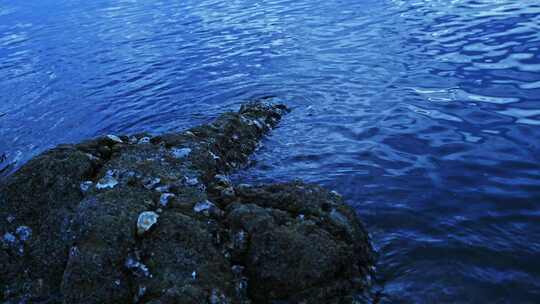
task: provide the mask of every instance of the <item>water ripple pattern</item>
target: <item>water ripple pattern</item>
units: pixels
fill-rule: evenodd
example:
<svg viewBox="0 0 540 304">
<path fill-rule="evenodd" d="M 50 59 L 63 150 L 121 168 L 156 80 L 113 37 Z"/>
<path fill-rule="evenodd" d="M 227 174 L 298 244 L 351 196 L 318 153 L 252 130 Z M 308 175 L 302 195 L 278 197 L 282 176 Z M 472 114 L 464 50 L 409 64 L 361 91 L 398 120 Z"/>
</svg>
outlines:
<svg viewBox="0 0 540 304">
<path fill-rule="evenodd" d="M 536 0 L 364 0 L 158 1 L 114 0 L 78 1 L 0 1 L 0 154 L 6 154 L 0 170 L 7 174 L 38 153 L 57 144 L 110 133 L 161 132 L 178 130 L 208 121 L 221 112 L 238 107 L 243 100 L 271 94 L 287 102 L 294 110 L 255 155 L 249 168 L 234 178 L 251 182 L 283 180 L 297 177 L 338 190 L 358 211 L 370 231 L 379 256 L 377 280 L 380 303 L 540 303 L 540 41 L 540 3 Z"/>
</svg>

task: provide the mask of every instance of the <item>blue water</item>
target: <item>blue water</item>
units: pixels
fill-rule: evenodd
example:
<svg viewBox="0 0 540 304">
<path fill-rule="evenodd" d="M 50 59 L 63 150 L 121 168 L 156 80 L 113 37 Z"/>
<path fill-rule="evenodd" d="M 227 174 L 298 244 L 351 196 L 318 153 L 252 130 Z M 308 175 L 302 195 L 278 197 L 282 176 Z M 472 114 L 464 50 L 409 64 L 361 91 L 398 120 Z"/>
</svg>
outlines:
<svg viewBox="0 0 540 304">
<path fill-rule="evenodd" d="M 6 174 L 38 153 L 57 144 L 76 141 L 108 133 L 122 134 L 143 131 L 158 133 L 182 129 L 209 121 L 225 110 L 236 109 L 243 100 L 271 93 L 295 109 L 265 142 L 248 169 L 235 178 L 261 182 L 299 178 L 338 190 L 355 207 L 370 231 L 379 256 L 376 289 L 383 303 L 540 303 L 540 2 L 536 0 L 324 0 L 291 0 L 79 1 L 0 1 L 0 155 L 3 151 L 8 159 L 0 164 Z"/>
</svg>

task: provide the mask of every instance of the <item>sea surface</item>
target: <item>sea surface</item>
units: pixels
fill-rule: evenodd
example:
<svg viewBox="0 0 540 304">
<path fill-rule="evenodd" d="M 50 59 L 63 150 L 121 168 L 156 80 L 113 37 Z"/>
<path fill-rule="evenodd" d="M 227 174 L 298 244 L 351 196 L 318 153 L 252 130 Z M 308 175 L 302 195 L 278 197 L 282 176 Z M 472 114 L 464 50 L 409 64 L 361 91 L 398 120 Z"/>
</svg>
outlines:
<svg viewBox="0 0 540 304">
<path fill-rule="evenodd" d="M 236 174 L 236 179 L 253 183 L 302 179 L 339 191 L 364 220 L 378 254 L 375 294 L 381 303 L 540 303 L 540 2 L 536 0 L 188 0 L 181 1 L 123 0 L 64 1 L 40 0 L 22 1 L 0 0 L 0 154 L 6 153 L 0 167 L 6 175 L 33 156 L 60 143 L 71 142 L 106 134 L 176 131 L 208 122 L 226 110 L 236 110 L 243 101 L 271 94 L 294 109 L 258 150 L 247 170 Z"/>
</svg>

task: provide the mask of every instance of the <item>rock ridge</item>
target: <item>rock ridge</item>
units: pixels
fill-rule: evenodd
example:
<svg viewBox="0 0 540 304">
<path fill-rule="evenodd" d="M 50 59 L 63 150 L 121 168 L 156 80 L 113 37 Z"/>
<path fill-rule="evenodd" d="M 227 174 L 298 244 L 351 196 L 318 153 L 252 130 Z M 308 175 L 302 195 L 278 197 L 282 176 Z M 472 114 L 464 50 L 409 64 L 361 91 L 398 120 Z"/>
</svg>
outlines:
<svg viewBox="0 0 540 304">
<path fill-rule="evenodd" d="M 267 99 L 245 103 L 237 113 L 227 112 L 211 123 L 180 132 L 154 136 L 143 134 L 127 136 L 108 135 L 73 145 L 61 145 L 34 158 L 9 177 L 0 187 L 0 299 L 5 303 L 263 303 L 352 303 L 369 287 L 373 256 L 367 233 L 352 208 L 344 204 L 340 195 L 317 186 L 298 181 L 265 185 L 232 184 L 227 174 L 241 167 L 257 148 L 262 137 L 276 126 L 288 109 Z"/>
</svg>

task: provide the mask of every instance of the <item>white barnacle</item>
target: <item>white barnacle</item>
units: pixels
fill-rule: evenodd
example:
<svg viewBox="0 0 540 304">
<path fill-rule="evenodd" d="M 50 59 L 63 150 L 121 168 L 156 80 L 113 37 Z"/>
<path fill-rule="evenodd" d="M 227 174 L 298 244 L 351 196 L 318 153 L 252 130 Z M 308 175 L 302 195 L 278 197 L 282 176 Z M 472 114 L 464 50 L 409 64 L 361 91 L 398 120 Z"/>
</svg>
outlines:
<svg viewBox="0 0 540 304">
<path fill-rule="evenodd" d="M 107 170 L 104 177 L 101 178 L 96 185 L 97 190 L 98 189 L 111 189 L 118 185 L 118 181 L 115 177 L 117 174 L 117 170 Z"/>
<path fill-rule="evenodd" d="M 255 119 L 254 121 L 253 119 L 253 123 L 257 126 L 257 128 L 262 130 L 262 128 L 263 130 L 265 126 L 259 119 Z"/>
<path fill-rule="evenodd" d="M 123 140 L 119 137 L 115 135 L 110 134 L 106 136 L 108 137 L 107 138 L 113 141 L 114 142 L 119 143 L 123 143 Z"/>
<path fill-rule="evenodd" d="M 225 175 L 221 174 L 218 174 L 213 177 L 218 181 L 218 182 L 224 185 L 228 185 L 232 183 L 231 182 L 229 178 Z"/>
<path fill-rule="evenodd" d="M 250 125 L 248 124 L 251 124 L 251 121 L 243 115 L 240 115 L 239 117 L 242 123 Z"/>
<path fill-rule="evenodd" d="M 205 212 L 203 211 L 207 211 L 211 208 L 216 206 L 211 202 L 209 200 L 205 200 L 197 203 L 196 203 L 193 209 L 196 213 Z"/>
<path fill-rule="evenodd" d="M 195 177 L 191 178 L 187 176 L 185 176 L 184 179 L 186 184 L 190 186 L 195 186 L 199 184 L 199 180 Z"/>
<path fill-rule="evenodd" d="M 241 294 L 245 292 L 245 288 L 246 290 L 248 287 L 248 280 L 246 277 L 242 277 L 236 282 L 235 286 L 235 290 L 236 290 L 238 294 Z"/>
<path fill-rule="evenodd" d="M 86 192 L 90 189 L 93 184 L 93 182 L 91 181 L 83 181 L 82 183 L 81 181 L 80 188 L 82 192 Z"/>
<path fill-rule="evenodd" d="M 90 153 L 85 153 L 85 155 L 92 161 L 96 161 L 100 159 L 94 155 Z"/>
<path fill-rule="evenodd" d="M 115 179 L 112 173 L 109 173 L 112 171 L 109 171 L 104 177 L 100 179 L 96 185 L 96 188 L 101 190 L 102 189 L 111 189 L 115 187 L 118 183 L 118 180 Z"/>
<path fill-rule="evenodd" d="M 20 240 L 24 242 L 30 239 L 30 238 L 32 234 L 32 230 L 30 227 L 26 226 L 23 225 L 18 227 L 15 232 Z"/>
<path fill-rule="evenodd" d="M 217 160 L 218 160 L 221 158 L 215 154 L 211 151 L 209 151 L 209 153 L 212 158 L 212 159 Z"/>
<path fill-rule="evenodd" d="M 174 157 L 179 159 L 187 157 L 193 151 L 189 148 L 172 148 L 171 151 L 171 153 Z"/>
<path fill-rule="evenodd" d="M 170 200 L 175 197 L 175 195 L 171 193 L 162 193 L 160 197 L 160 205 L 165 207 L 166 206 L 167 206 Z"/>
<path fill-rule="evenodd" d="M 145 286 L 141 286 L 139 287 L 138 296 L 140 298 L 142 298 L 146 293 L 147 288 Z"/>
<path fill-rule="evenodd" d="M 240 265 L 233 265 L 231 268 L 232 272 L 236 275 L 239 275 L 244 271 L 245 267 Z"/>
<path fill-rule="evenodd" d="M 239 230 L 241 231 L 236 232 L 233 238 L 233 246 L 240 249 L 245 248 L 246 244 L 247 237 L 247 233 L 243 230 Z"/>
<path fill-rule="evenodd" d="M 143 234 L 150 229 L 153 225 L 157 223 L 159 216 L 156 212 L 152 211 L 145 211 L 140 214 L 137 221 L 137 231 L 138 235 L 142 235 Z"/>
<path fill-rule="evenodd" d="M 164 186 L 159 186 L 154 189 L 159 192 L 164 193 L 168 192 L 170 189 L 170 185 L 162 185 Z"/>
<path fill-rule="evenodd" d="M 135 275 L 145 277 L 152 277 L 152 275 L 149 270 L 148 266 L 139 261 L 138 255 L 134 258 L 135 257 L 129 256 L 125 262 L 125 267 L 131 270 Z"/>
<path fill-rule="evenodd" d="M 246 189 L 254 187 L 250 184 L 244 183 L 240 184 L 236 187 L 240 189 Z"/>
<path fill-rule="evenodd" d="M 145 178 L 143 182 L 143 185 L 145 188 L 150 190 L 155 188 L 161 181 L 161 179 L 157 177 L 155 178 Z"/>
<path fill-rule="evenodd" d="M 333 190 L 330 192 L 330 193 L 339 198 L 343 197 L 341 195 L 341 193 L 340 195 L 337 191 Z"/>
<path fill-rule="evenodd" d="M 141 137 L 143 138 L 139 139 L 138 144 L 146 144 L 150 143 L 150 139 L 151 141 L 150 137 Z"/>
<path fill-rule="evenodd" d="M 71 247 L 69 251 L 69 255 L 70 257 L 74 257 L 78 256 L 80 252 L 79 253 L 79 249 L 75 246 L 74 246 L 72 247 Z"/>
<path fill-rule="evenodd" d="M 3 235 L 2 240 L 2 241 L 8 245 L 13 245 L 17 241 L 16 237 L 13 233 L 9 232 L 7 232 Z"/>
<path fill-rule="evenodd" d="M 226 303 L 228 302 L 225 295 L 218 290 L 216 289 L 212 289 L 210 297 L 210 304 L 217 304 Z"/>
</svg>

